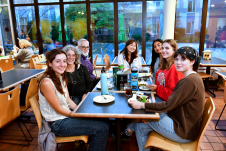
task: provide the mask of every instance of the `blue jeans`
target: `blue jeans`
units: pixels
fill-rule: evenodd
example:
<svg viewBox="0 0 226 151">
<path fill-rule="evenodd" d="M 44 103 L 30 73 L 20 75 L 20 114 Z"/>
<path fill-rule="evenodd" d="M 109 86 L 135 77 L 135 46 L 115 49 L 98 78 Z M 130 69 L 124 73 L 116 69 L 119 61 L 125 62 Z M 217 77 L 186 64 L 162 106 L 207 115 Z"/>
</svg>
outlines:
<svg viewBox="0 0 226 151">
<path fill-rule="evenodd" d="M 174 126 L 173 121 L 167 114 L 161 114 L 160 117 L 159 121 L 155 122 L 146 122 L 149 124 L 141 123 L 135 123 L 135 129 L 136 137 L 139 149 L 139 151 L 148 151 L 151 149 L 145 149 L 144 147 L 147 140 L 148 136 L 151 131 L 154 131 L 171 140 L 180 143 L 187 143 L 191 141 L 189 140 L 183 139 L 176 134 L 174 130 Z"/>
<path fill-rule="evenodd" d="M 53 132 L 58 136 L 66 137 L 67 136 L 71 136 L 88 135 L 90 136 L 89 149 L 91 151 L 105 151 L 106 146 L 107 142 L 108 134 L 109 130 L 109 126 L 106 122 L 99 120 L 101 121 L 89 119 L 75 118 L 66 118 L 64 119 L 55 121 L 50 125 L 52 132 Z"/>
<path fill-rule="evenodd" d="M 71 98 L 73 102 L 77 105 L 81 102 L 82 98 L 82 96 L 75 96 Z"/>
</svg>

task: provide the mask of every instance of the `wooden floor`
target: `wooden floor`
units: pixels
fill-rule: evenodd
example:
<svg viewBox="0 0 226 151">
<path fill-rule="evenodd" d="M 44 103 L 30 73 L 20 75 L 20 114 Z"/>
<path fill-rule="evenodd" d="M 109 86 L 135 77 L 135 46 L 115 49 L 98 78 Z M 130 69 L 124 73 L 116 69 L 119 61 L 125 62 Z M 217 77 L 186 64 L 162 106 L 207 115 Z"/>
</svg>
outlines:
<svg viewBox="0 0 226 151">
<path fill-rule="evenodd" d="M 220 91 L 215 91 L 216 96 L 214 99 L 216 110 L 210 123 L 209 124 L 201 143 L 200 147 L 200 151 L 226 151 L 226 131 L 215 131 L 214 128 L 216 121 L 218 118 L 221 112 L 224 105 L 222 87 Z M 26 124 L 31 134 L 34 138 L 33 141 L 30 142 L 30 146 L 16 145 L 9 144 L 6 142 L 1 142 L 0 145 L 0 151 L 38 151 L 38 129 L 37 124 L 33 124 L 27 123 Z M 5 138 L 10 137 L 15 138 L 19 138 L 23 139 L 23 135 L 15 121 L 13 121 L 8 125 L 1 130 L 0 138 Z M 123 141 L 122 144 L 122 151 L 138 151 L 135 135 L 133 133 L 133 135 L 130 141 Z M 60 144 L 61 147 L 67 148 L 75 147 L 71 150 L 78 150 L 78 151 L 82 150 L 87 147 L 86 146 L 80 147 L 75 145 L 75 143 L 63 143 L 65 144 Z M 107 148 L 106 146 L 106 151 L 115 151 L 116 149 L 115 145 L 116 145 L 115 141 L 114 141 L 109 137 L 108 136 Z M 222 116 L 221 120 L 219 123 L 219 127 L 222 128 L 226 129 L 226 111 L 225 111 Z M 33 114 L 32 110 L 25 114 L 32 115 L 34 115 Z M 31 118 L 32 121 L 36 122 L 34 117 Z M 23 143 L 23 141 L 15 141 L 13 142 Z M 208 93 L 206 93 L 206 97 L 210 97 Z M 5 135 L 11 135 L 9 136 L 3 136 Z M 156 150 L 158 149 L 154 149 L 152 150 Z"/>
</svg>

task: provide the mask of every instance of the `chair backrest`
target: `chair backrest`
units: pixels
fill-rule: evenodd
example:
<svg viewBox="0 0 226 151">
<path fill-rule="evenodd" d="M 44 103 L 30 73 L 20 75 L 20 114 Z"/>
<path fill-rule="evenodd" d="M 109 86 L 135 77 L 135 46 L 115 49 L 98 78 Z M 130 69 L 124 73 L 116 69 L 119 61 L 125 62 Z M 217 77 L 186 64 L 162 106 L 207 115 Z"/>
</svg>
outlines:
<svg viewBox="0 0 226 151">
<path fill-rule="evenodd" d="M 3 72 L 14 69 L 13 60 L 14 59 L 11 58 L 7 59 L 0 59 L 0 68 L 1 68 Z"/>
<path fill-rule="evenodd" d="M 105 64 L 105 66 L 107 71 L 110 70 L 111 66 L 110 63 L 110 59 L 107 53 L 103 59 Z"/>
<path fill-rule="evenodd" d="M 40 54 L 42 55 L 38 55 L 38 57 L 40 61 L 41 62 L 46 60 L 46 58 L 44 54 Z"/>
<path fill-rule="evenodd" d="M 29 65 L 29 69 L 35 69 L 35 64 L 34 66 L 33 58 L 38 58 L 38 55 L 32 55 L 30 59 Z"/>
<path fill-rule="evenodd" d="M 210 121 L 212 117 L 215 110 L 215 106 L 213 101 L 211 97 L 210 97 L 206 100 L 205 105 L 205 106 L 203 114 L 203 118 L 201 127 L 200 132 L 200 134 L 198 138 L 198 142 L 197 149 L 195 150 L 199 150 L 199 145 L 200 147 L 201 140 L 208 125 L 208 124 Z"/>
<path fill-rule="evenodd" d="M 39 97 L 37 93 L 36 95 L 29 99 L 32 109 L 36 118 L 36 119 L 38 125 L 39 130 L 40 129 L 42 121 L 42 117 L 43 119 L 40 109 L 39 103 L 38 100 L 39 102 Z"/>
<path fill-rule="evenodd" d="M 98 53 L 95 57 L 93 65 L 93 70 L 95 70 L 96 66 L 96 62 L 98 57 Z"/>
<path fill-rule="evenodd" d="M 223 81 L 224 89 L 224 101 L 226 104 L 226 77 L 223 77 Z"/>
<path fill-rule="evenodd" d="M 19 97 L 19 91 L 20 91 L 19 87 L 16 87 L 16 88 L 12 90 L 5 93 L 0 93 L 0 128 L 2 128 L 2 127 L 16 118 L 20 116 L 20 112 Z"/>
<path fill-rule="evenodd" d="M 26 106 L 21 106 L 20 109 L 21 111 L 25 111 L 26 110 L 31 106 L 30 103 L 29 99 L 34 96 L 34 95 L 38 93 L 38 83 L 40 78 L 34 78 L 36 79 L 31 79 L 29 85 L 26 96 L 25 105 Z"/>
<path fill-rule="evenodd" d="M 89 57 L 88 59 L 90 62 L 91 58 L 91 57 Z"/>
</svg>

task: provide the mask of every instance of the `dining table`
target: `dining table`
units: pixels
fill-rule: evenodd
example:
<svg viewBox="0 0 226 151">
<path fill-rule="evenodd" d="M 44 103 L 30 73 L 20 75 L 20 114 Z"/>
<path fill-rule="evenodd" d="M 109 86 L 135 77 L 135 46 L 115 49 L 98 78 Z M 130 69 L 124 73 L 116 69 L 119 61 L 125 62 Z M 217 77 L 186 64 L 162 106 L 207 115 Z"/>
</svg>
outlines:
<svg viewBox="0 0 226 151">
<path fill-rule="evenodd" d="M 111 64 L 113 66 L 117 66 L 118 64 L 118 56 L 116 56 Z M 146 65 L 146 63 L 143 57 L 141 55 L 140 59 L 141 57 L 141 63 L 142 65 Z"/>
<path fill-rule="evenodd" d="M 0 91 L 8 90 L 8 89 L 13 87 L 24 82 L 45 72 L 45 70 L 41 69 L 11 69 L 13 70 L 9 70 L 5 72 L 1 73 L 2 78 L 2 82 L 0 84 Z"/>
<path fill-rule="evenodd" d="M 201 57 L 200 63 L 200 67 L 206 67 L 206 73 L 209 74 L 210 74 L 210 71 L 211 67 L 226 67 L 226 60 L 224 60 L 220 58 L 215 57 L 211 57 L 211 59 L 209 60 L 205 60 L 202 58 Z M 209 86 L 209 80 L 208 77 L 205 81 L 205 85 L 206 85 L 208 91 L 215 97 L 215 95 L 209 88 L 208 90 Z"/>
<path fill-rule="evenodd" d="M 121 151 L 121 119 L 125 119 L 123 118 L 130 119 L 158 119 L 160 118 L 159 113 L 151 112 L 147 112 L 143 109 L 134 109 L 129 105 L 128 100 L 125 93 L 114 93 L 114 99 L 110 102 L 107 103 L 103 102 L 98 102 L 98 103 L 94 101 L 94 98 L 100 96 L 100 92 L 89 92 L 86 97 L 87 98 L 83 99 L 76 109 L 75 109 L 71 115 L 73 117 L 94 118 L 115 118 L 116 120 L 116 147 L 117 151 Z M 153 93 L 151 98 L 155 103 L 157 100 L 161 100 L 160 98 L 156 97 L 155 98 Z"/>
</svg>

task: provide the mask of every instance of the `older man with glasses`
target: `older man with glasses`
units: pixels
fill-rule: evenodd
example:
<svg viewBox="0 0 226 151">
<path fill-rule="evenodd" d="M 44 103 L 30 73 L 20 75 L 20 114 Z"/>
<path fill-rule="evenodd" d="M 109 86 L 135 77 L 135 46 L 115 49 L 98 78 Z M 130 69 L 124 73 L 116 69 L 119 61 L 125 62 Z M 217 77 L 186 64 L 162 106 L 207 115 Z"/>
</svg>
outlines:
<svg viewBox="0 0 226 151">
<path fill-rule="evenodd" d="M 93 66 L 91 62 L 87 59 L 87 55 L 88 57 L 90 47 L 89 46 L 89 41 L 85 39 L 80 39 L 78 42 L 78 48 L 82 55 L 81 56 L 81 64 L 83 64 L 88 70 L 91 78 L 93 82 L 93 87 L 95 87 L 98 82 L 100 79 L 100 78 L 95 76 L 93 73 Z"/>
</svg>

